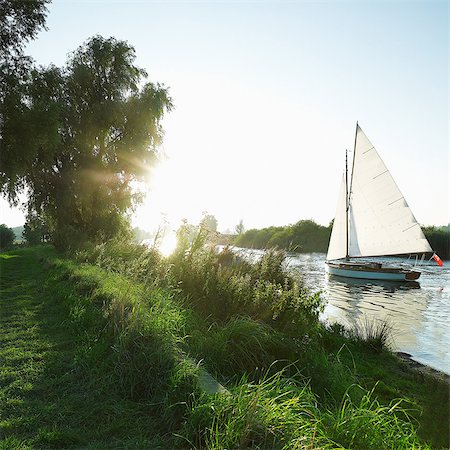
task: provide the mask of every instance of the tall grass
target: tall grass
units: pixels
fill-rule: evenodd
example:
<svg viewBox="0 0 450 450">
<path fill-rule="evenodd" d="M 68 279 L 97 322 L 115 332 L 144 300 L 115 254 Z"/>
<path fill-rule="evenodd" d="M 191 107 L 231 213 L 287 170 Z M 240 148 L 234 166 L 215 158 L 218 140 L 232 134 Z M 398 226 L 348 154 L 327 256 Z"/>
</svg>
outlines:
<svg viewBox="0 0 450 450">
<path fill-rule="evenodd" d="M 421 445 L 413 427 L 408 419 L 408 410 L 402 407 L 400 400 L 388 406 L 381 406 L 373 397 L 373 392 L 366 393 L 358 404 L 353 403 L 350 396 L 346 396 L 339 408 L 323 412 L 318 406 L 317 399 L 307 383 L 303 382 L 298 383 L 291 378 L 286 378 L 282 370 L 256 383 L 249 382 L 244 376 L 227 394 L 218 394 L 214 396 L 200 395 L 193 403 L 180 436 L 194 448 L 224 449 L 229 448 L 302 449 L 330 449 L 341 448 L 366 450 L 428 448 Z"/>
<path fill-rule="evenodd" d="M 285 253 L 278 251 L 268 251 L 255 265 L 239 259 L 232 261 L 226 249 L 223 254 L 219 254 L 211 247 L 204 245 L 204 237 L 200 232 L 190 248 L 180 248 L 172 258 L 172 275 L 177 284 L 192 301 L 192 306 L 203 315 L 211 317 L 213 321 L 225 322 L 236 316 L 245 316 L 262 321 L 278 329 L 286 329 L 290 327 L 311 327 L 317 322 L 317 318 L 322 306 L 320 295 L 312 293 L 287 273 L 284 267 Z"/>
<path fill-rule="evenodd" d="M 358 404 L 353 401 L 350 395 L 345 395 L 339 409 L 334 412 L 330 411 L 323 416 L 323 420 L 326 425 L 328 437 L 332 440 L 337 442 L 345 448 L 366 449 L 401 449 L 430 448 L 426 445 L 422 445 L 416 434 L 411 414 L 411 404 L 401 399 L 396 399 L 386 406 L 379 403 L 374 395 L 375 387 L 369 393 L 360 388 L 364 394 Z"/>
<path fill-rule="evenodd" d="M 91 265 L 77 266 L 69 261 L 56 261 L 54 265 L 62 275 L 73 282 L 75 290 L 70 299 L 72 303 L 70 315 L 72 320 L 72 326 L 79 328 L 82 334 L 78 358 L 97 369 L 99 373 L 109 373 L 114 380 L 114 385 L 132 399 L 154 398 L 164 391 L 182 359 L 183 343 L 186 337 L 186 327 L 190 319 L 189 312 L 174 301 L 171 292 L 165 289 L 134 283 L 125 277 Z"/>
<path fill-rule="evenodd" d="M 206 332 L 196 331 L 193 337 L 191 345 L 191 350 L 198 359 L 206 358 L 203 363 L 211 372 L 222 378 L 228 379 L 234 376 L 240 377 L 244 374 L 250 374 L 254 377 L 258 377 L 260 373 L 264 373 L 276 360 L 289 361 L 294 358 L 297 349 L 293 341 L 287 338 L 281 333 L 263 323 L 247 318 L 238 317 L 231 320 L 223 326 L 212 324 Z"/>
<path fill-rule="evenodd" d="M 213 396 L 200 395 L 194 402 L 188 414 L 188 419 L 181 434 L 187 442 L 196 448 L 222 449 L 227 448 L 277 448 L 288 447 L 297 437 L 302 436 L 307 444 L 322 440 L 317 439 L 318 425 L 318 410 L 315 404 L 314 396 L 307 385 L 297 386 L 283 376 L 283 372 L 279 372 L 274 375 L 266 378 L 257 383 L 250 382 L 244 377 L 231 389 L 229 394 L 220 394 Z"/>
<path fill-rule="evenodd" d="M 350 338 L 363 343 L 375 352 L 379 352 L 390 349 L 393 335 L 393 325 L 387 320 L 370 319 L 366 316 L 363 322 L 360 323 L 346 333 Z"/>
</svg>

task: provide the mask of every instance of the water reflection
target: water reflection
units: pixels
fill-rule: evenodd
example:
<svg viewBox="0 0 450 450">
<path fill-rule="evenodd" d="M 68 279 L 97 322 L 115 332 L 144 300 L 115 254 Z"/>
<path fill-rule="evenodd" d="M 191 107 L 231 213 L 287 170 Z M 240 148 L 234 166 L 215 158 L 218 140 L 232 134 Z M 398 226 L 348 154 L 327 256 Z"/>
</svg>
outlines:
<svg viewBox="0 0 450 450">
<path fill-rule="evenodd" d="M 396 281 L 380 280 L 365 280 L 361 279 L 340 277 L 328 273 L 326 274 L 328 282 L 330 282 L 347 286 L 352 286 L 361 287 L 364 291 L 364 289 L 369 290 L 381 288 L 382 291 L 393 293 L 399 290 L 420 289 L 420 283 L 416 281 L 404 281 L 400 282 Z"/>
<path fill-rule="evenodd" d="M 332 322 L 338 322 L 348 327 L 354 328 L 368 321 L 385 321 L 392 327 L 393 335 L 393 345 L 398 349 L 413 348 L 416 344 L 416 337 L 410 330 L 416 330 L 420 328 L 422 313 L 427 309 L 427 301 L 426 296 L 416 295 L 420 290 L 420 284 L 416 282 L 397 283 L 393 282 L 375 282 L 368 280 L 347 279 L 329 275 L 325 275 L 324 295 L 328 301 L 325 308 L 322 318 Z"/>
</svg>

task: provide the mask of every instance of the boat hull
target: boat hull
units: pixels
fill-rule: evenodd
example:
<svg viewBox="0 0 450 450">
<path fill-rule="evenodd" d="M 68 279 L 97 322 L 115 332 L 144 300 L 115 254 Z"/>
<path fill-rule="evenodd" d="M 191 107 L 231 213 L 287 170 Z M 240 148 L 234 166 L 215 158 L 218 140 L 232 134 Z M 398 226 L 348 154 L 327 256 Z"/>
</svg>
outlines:
<svg viewBox="0 0 450 450">
<path fill-rule="evenodd" d="M 337 276 L 350 278 L 391 281 L 412 281 L 417 280 L 420 276 L 420 272 L 411 270 L 406 270 L 401 268 L 387 267 L 382 267 L 381 264 L 340 263 L 330 262 L 327 261 L 327 269 L 328 273 Z"/>
</svg>

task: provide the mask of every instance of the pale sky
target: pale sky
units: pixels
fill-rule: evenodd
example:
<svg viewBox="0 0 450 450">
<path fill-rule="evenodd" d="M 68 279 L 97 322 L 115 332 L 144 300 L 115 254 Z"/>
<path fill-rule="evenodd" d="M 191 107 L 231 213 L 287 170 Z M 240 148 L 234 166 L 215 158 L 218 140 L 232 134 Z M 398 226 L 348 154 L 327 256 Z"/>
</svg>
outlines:
<svg viewBox="0 0 450 450">
<path fill-rule="evenodd" d="M 134 219 L 134 224 L 151 230 L 165 217 L 176 227 L 182 217 L 197 223 L 203 211 L 216 215 L 220 230 L 231 229 L 242 219 L 246 228 L 291 224 L 301 219 L 313 219 L 326 226 L 334 216 L 346 149 L 353 149 L 355 124 L 357 120 L 384 160 L 419 222 L 426 225 L 443 225 L 450 222 L 450 169 L 448 137 L 449 76 L 448 31 L 449 9 L 447 2 L 413 1 L 318 2 L 284 1 L 85 1 L 55 0 L 49 7 L 47 27 L 25 50 L 41 65 L 63 65 L 67 55 L 94 34 L 126 40 L 136 49 L 137 65 L 146 69 L 151 81 L 164 83 L 169 88 L 176 108 L 164 119 L 165 137 L 163 148 L 168 161 L 156 171 L 154 181 L 146 202 Z M 1 221 L 12 227 L 24 223 L 23 215 L 11 209 L 1 200 Z"/>
</svg>

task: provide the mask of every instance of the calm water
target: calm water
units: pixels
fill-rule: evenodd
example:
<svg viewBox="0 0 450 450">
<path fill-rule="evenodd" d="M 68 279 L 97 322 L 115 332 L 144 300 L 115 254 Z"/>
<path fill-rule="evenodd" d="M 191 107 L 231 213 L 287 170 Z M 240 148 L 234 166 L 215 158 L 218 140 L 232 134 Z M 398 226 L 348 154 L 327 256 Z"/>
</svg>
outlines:
<svg viewBox="0 0 450 450">
<path fill-rule="evenodd" d="M 322 319 L 350 326 L 366 321 L 387 320 L 393 330 L 393 340 L 391 344 L 394 351 L 401 351 L 411 354 L 415 360 L 444 372 L 450 375 L 450 261 L 445 261 L 443 267 L 439 267 L 434 261 L 425 263 L 420 266 L 421 276 L 418 283 L 403 284 L 392 282 L 378 282 L 366 280 L 355 280 L 327 275 L 325 268 L 325 253 L 290 255 L 289 267 L 301 275 L 306 285 L 314 291 L 320 290 L 326 302 L 325 310 Z M 385 262 L 401 264 L 405 260 L 390 258 Z M 254 251 L 253 256 L 257 257 L 262 253 Z"/>
</svg>

